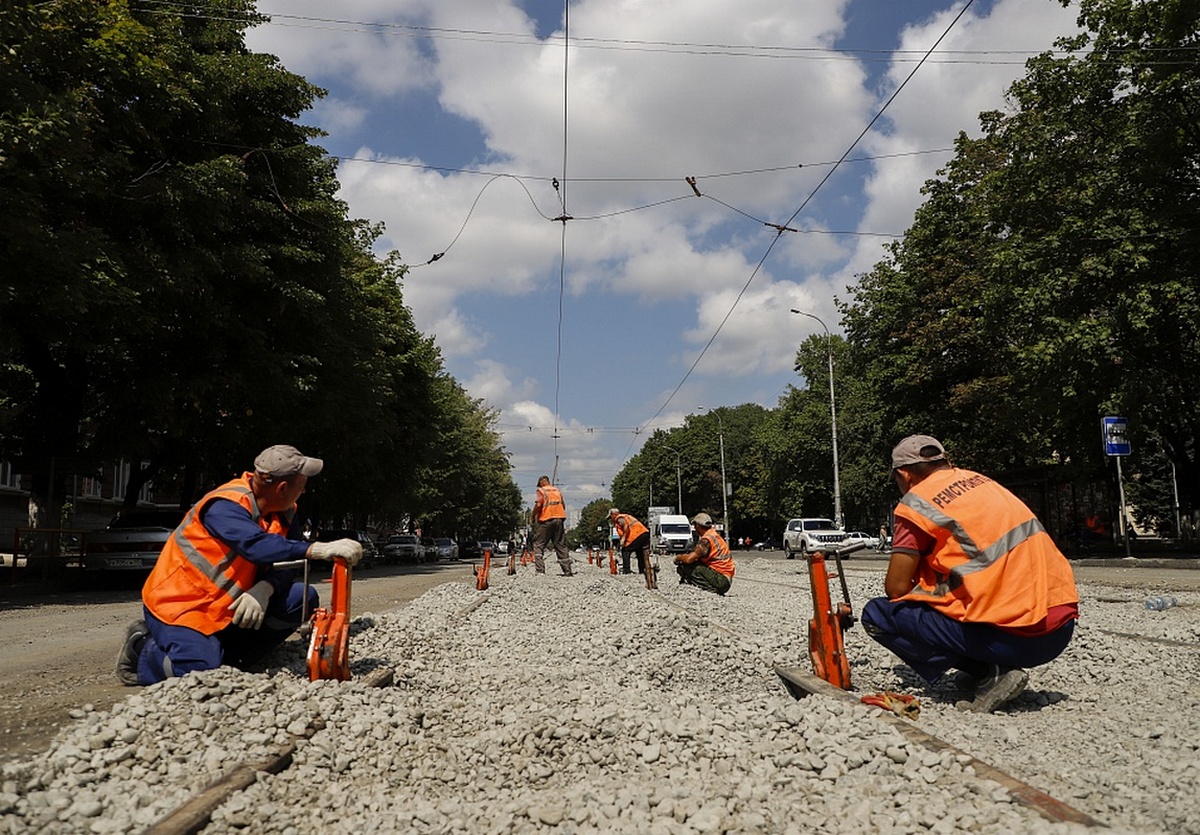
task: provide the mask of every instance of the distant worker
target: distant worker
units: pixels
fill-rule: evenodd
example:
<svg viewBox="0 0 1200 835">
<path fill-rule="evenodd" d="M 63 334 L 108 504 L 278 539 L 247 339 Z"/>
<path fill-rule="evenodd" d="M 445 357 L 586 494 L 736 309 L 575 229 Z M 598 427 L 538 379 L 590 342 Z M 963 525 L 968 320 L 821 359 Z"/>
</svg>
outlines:
<svg viewBox="0 0 1200 835">
<path fill-rule="evenodd" d="M 647 562 L 647 553 L 650 543 L 650 533 L 648 528 L 632 515 L 621 513 L 618 508 L 610 508 L 609 515 L 610 522 L 614 527 L 621 545 L 622 569 L 622 574 L 630 574 L 630 556 L 636 552 L 637 558 L 638 572 L 644 575 Z"/>
<path fill-rule="evenodd" d="M 902 495 L 894 513 L 892 549 L 885 580 L 886 597 L 869 600 L 861 613 L 864 630 L 932 684 L 953 667 L 962 671 L 959 681 L 975 691 L 973 700 L 958 703 L 959 708 L 988 713 L 1020 696 L 1028 681 L 1027 667 L 1046 664 L 1060 655 L 1071 640 L 1078 615 L 1078 596 L 1070 565 L 1029 508 L 1012 493 L 988 477 L 952 466 L 941 443 L 930 436 L 916 435 L 903 439 L 892 451 L 892 475 Z"/>
<path fill-rule="evenodd" d="M 710 515 L 706 513 L 699 513 L 692 520 L 697 544 L 690 552 L 677 556 L 674 560 L 680 581 L 720 595 L 727 593 L 731 586 L 735 568 L 728 545 L 715 528 Z"/>
<path fill-rule="evenodd" d="M 117 677 L 126 685 L 147 685 L 194 671 L 214 669 L 224 664 L 245 669 L 272 651 L 299 627 L 305 607 L 311 613 L 319 603 L 315 589 L 309 588 L 306 601 L 303 583 L 293 582 L 292 572 L 275 568 L 275 563 L 306 558 L 328 560 L 341 557 L 354 566 L 362 557 L 362 544 L 350 539 L 312 543 L 301 540 L 303 525 L 296 517 L 297 500 L 304 492 L 308 478 L 322 472 L 323 460 L 304 456 L 294 446 L 278 445 L 264 450 L 255 460 L 255 468 L 206 494 L 185 516 L 166 543 L 142 590 L 144 620 L 129 625 L 116 667 Z"/>
<path fill-rule="evenodd" d="M 551 484 L 548 476 L 543 476 L 538 479 L 537 496 L 532 511 L 534 526 L 534 540 L 533 544 L 535 569 L 538 574 L 545 574 L 544 554 L 548 546 L 553 547 L 556 553 L 561 571 L 564 576 L 573 576 L 572 564 L 565 542 L 565 530 L 566 510 L 561 492 Z"/>
</svg>

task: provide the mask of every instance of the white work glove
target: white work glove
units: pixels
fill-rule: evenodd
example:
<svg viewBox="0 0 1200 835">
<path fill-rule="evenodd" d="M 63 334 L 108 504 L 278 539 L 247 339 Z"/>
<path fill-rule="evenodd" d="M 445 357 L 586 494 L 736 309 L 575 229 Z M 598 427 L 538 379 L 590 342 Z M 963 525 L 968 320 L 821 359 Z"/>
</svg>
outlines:
<svg viewBox="0 0 1200 835">
<path fill-rule="evenodd" d="M 233 613 L 233 624 L 241 628 L 259 630 L 264 622 L 266 606 L 274 590 L 273 585 L 268 581 L 264 580 L 258 582 L 247 591 L 239 596 L 229 608 Z"/>
<path fill-rule="evenodd" d="M 361 543 L 352 539 L 344 538 L 330 542 L 318 542 L 311 545 L 308 553 L 311 558 L 316 559 L 331 561 L 335 558 L 342 558 L 351 566 L 356 565 L 361 559 L 363 551 Z"/>
</svg>

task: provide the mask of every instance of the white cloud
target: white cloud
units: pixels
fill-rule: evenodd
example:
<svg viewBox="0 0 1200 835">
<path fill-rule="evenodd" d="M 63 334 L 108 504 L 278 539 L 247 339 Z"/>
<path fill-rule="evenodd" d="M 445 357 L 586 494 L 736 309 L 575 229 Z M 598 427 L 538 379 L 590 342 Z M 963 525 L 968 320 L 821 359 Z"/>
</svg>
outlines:
<svg viewBox="0 0 1200 835">
<path fill-rule="evenodd" d="M 883 256 L 881 238 L 788 232 L 777 241 L 769 223 L 785 224 L 830 169 L 817 163 L 838 159 L 961 6 L 956 5 L 862 47 L 899 42 L 901 51 L 876 90 L 862 63 L 801 50 L 830 45 L 844 33 L 846 13 L 869 14 L 869 1 L 782 4 L 774 0 L 580 0 L 572 4 L 564 138 L 564 52 L 561 38 L 536 41 L 534 24 L 515 0 L 359 0 L 336 8 L 314 0 L 263 0 L 265 13 L 391 23 L 370 29 L 292 20 L 255 31 L 251 45 L 280 55 L 288 68 L 333 91 L 312 118 L 334 134 L 366 129 L 375 110 L 388 110 L 403 124 L 416 91 L 426 104 L 432 96 L 466 131 L 445 144 L 419 131 L 379 131 L 340 169 L 341 195 L 356 216 L 386 223 L 382 247 L 396 249 L 412 267 L 403 289 L 416 321 L 466 377 L 468 390 L 502 411 L 506 443 L 523 490 L 558 457 L 564 487 L 584 493 L 601 488 L 644 438 L 594 430 L 600 413 L 619 426 L 641 426 L 663 404 L 753 277 L 705 358 L 669 405 L 669 414 L 771 395 L 790 378 L 796 347 L 821 325 L 788 312 L 793 306 L 816 314 L 834 331 L 841 330 L 833 298 Z M 977 112 L 1003 106 L 1002 91 L 1023 69 L 976 54 L 924 65 L 853 155 L 910 154 L 842 167 L 791 226 L 826 231 L 904 232 L 921 200 L 920 187 L 950 156 L 911 154 L 950 146 L 958 131 L 977 132 Z M 560 416 L 544 403 L 557 381 L 545 378 L 544 342 L 514 348 L 486 318 L 488 300 L 543 300 L 557 289 L 563 255 L 570 313 L 579 318 L 596 308 L 627 310 L 620 333 L 656 333 L 636 374 L 595 364 L 595 378 L 581 379 L 578 367 L 564 369 Z M 959 50 L 1041 50 L 1073 26 L 1074 10 L 1046 0 L 995 0 L 984 19 L 970 11 L 940 46 L 940 60 Z M 604 355 L 606 344 L 577 346 L 569 329 L 565 357 Z M 748 47 L 744 55 L 700 43 Z M 455 166 L 463 171 L 427 170 L 425 163 Z M 559 224 L 563 198 L 573 221 Z M 700 199 L 683 178 L 696 177 Z"/>
</svg>

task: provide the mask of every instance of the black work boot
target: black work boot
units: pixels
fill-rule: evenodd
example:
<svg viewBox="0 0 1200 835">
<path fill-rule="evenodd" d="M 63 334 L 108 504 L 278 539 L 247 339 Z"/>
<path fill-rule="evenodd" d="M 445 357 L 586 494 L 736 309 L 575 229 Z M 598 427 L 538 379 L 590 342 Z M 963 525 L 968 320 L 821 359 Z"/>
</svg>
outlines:
<svg viewBox="0 0 1200 835">
<path fill-rule="evenodd" d="M 139 684 L 137 671 L 139 658 L 148 634 L 148 627 L 144 620 L 139 620 L 132 623 L 127 627 L 124 640 L 116 661 L 115 672 L 119 681 L 126 686 L 135 686 Z"/>
</svg>

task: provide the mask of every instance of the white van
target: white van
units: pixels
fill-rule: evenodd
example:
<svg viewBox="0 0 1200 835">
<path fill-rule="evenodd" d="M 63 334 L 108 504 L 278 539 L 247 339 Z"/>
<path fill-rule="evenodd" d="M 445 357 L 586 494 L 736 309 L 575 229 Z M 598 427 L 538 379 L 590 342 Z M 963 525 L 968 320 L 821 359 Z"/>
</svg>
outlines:
<svg viewBox="0 0 1200 835">
<path fill-rule="evenodd" d="M 692 549 L 692 528 L 688 519 L 685 515 L 663 514 L 651 516 L 650 523 L 651 543 L 655 549 L 671 553 L 686 553 Z"/>
</svg>

